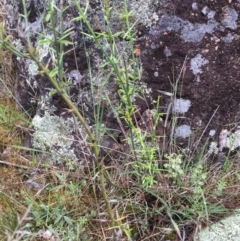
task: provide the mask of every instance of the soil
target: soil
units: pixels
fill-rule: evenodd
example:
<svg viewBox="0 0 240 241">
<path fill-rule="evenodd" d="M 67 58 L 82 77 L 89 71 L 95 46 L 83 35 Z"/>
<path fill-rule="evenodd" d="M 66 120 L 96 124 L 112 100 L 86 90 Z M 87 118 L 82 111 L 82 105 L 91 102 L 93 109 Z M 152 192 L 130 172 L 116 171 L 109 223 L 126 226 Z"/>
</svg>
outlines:
<svg viewBox="0 0 240 241">
<path fill-rule="evenodd" d="M 208 135 L 210 129 L 217 130 L 217 134 L 223 129 L 225 125 L 237 125 L 240 120 L 240 72 L 239 68 L 240 64 L 240 31 L 239 27 L 232 29 L 226 26 L 224 30 L 216 30 L 212 33 L 206 33 L 201 42 L 188 42 L 181 38 L 180 30 L 176 31 L 166 31 L 162 32 L 158 31 L 153 36 L 148 29 L 140 28 L 139 30 L 140 35 L 136 43 L 136 47 L 140 49 L 141 53 L 140 57 L 144 71 L 143 76 L 144 80 L 152 90 L 152 94 L 155 100 L 159 94 L 159 90 L 173 93 L 173 86 L 176 86 L 178 81 L 177 97 L 190 100 L 191 106 L 188 112 L 181 118 L 179 122 L 190 125 L 194 128 L 204 128 L 208 126 L 205 133 Z M 208 16 L 202 13 L 202 9 L 206 6 L 212 11 L 215 11 L 214 19 L 221 24 L 221 22 L 226 15 L 226 9 L 235 9 L 236 13 L 240 13 L 240 5 L 239 1 L 214 0 L 187 0 L 183 1 L 180 0 L 176 1 L 169 1 L 172 5 L 172 11 L 169 13 L 169 7 L 160 10 L 165 11 L 165 15 L 170 15 L 175 16 L 193 23 L 199 23 L 203 24 L 208 22 Z M 202 72 L 199 76 L 200 82 L 196 81 L 197 76 L 195 76 L 190 68 L 191 59 L 195 57 L 197 54 L 201 54 L 209 63 L 202 66 Z M 231 43 L 225 43 L 223 40 L 228 33 L 234 36 Z M 192 10 L 193 1 L 197 4 L 199 10 Z M 172 55 L 167 57 L 163 51 L 170 50 Z M 162 103 L 166 103 L 166 96 L 162 94 Z M 152 26 L 152 30 L 157 29 L 158 25 Z M 239 25 L 239 18 L 236 22 L 237 26 Z M 155 78 L 157 71 L 158 75 Z"/>
</svg>

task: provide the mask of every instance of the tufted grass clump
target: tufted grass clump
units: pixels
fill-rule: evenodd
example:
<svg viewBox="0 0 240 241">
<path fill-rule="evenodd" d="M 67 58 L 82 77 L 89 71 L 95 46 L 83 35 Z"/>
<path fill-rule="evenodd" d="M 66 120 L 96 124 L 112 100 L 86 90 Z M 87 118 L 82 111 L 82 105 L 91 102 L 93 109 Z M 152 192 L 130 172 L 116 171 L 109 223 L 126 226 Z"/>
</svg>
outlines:
<svg viewBox="0 0 240 241">
<path fill-rule="evenodd" d="M 4 30 L 0 42 L 1 50 L 25 60 L 31 60 L 38 69 L 38 74 L 46 77 L 53 87 L 48 93 L 49 98 L 58 95 L 68 107 L 66 113 L 72 116 L 74 134 L 66 135 L 69 139 L 65 142 L 67 155 L 55 148 L 62 135 L 54 133 L 63 126 L 65 132 L 67 125 L 61 117 L 48 113 L 43 117 L 33 117 L 31 125 L 23 128 L 37 144 L 33 147 L 14 143 L 5 143 L 1 155 L 5 160 L 0 162 L 0 179 L 4 184 L 0 190 L 0 225 L 0 240 L 142 240 L 193 240 L 193 235 L 202 227 L 221 217 L 231 209 L 236 208 L 229 200 L 229 196 L 237 198 L 234 191 L 239 182 L 239 173 L 238 156 L 234 157 L 227 156 L 223 165 L 217 167 L 212 164 L 217 153 L 209 155 L 207 148 L 198 146 L 199 142 L 189 138 L 189 146 L 185 149 L 177 146 L 174 134 L 178 117 L 173 109 L 166 113 L 160 113 L 161 96 L 156 100 L 152 100 L 152 109 L 147 112 L 147 121 L 143 119 L 135 102 L 138 97 L 147 102 L 147 95 L 151 95 L 151 90 L 147 89 L 142 80 L 141 56 L 135 53 L 135 25 L 132 21 L 133 11 L 129 10 L 128 0 L 124 0 L 118 16 L 124 27 L 121 31 L 113 32 L 111 23 L 115 14 L 111 14 L 113 1 L 104 0 L 101 4 L 104 17 L 104 29 L 96 31 L 88 14 L 90 10 L 89 0 L 84 3 L 72 0 L 76 16 L 69 22 L 83 26 L 80 33 L 85 37 L 82 41 L 90 40 L 101 54 L 101 63 L 95 67 L 89 58 L 87 45 L 84 41 L 88 71 L 86 80 L 91 96 L 87 99 L 92 101 L 89 118 L 84 115 L 84 103 L 81 105 L 72 99 L 69 89 L 73 84 L 65 74 L 64 57 L 75 49 L 66 50 L 66 45 L 73 47 L 71 40 L 72 28 L 66 29 L 62 21 L 68 9 L 49 1 L 48 10 L 41 25 L 47 24 L 53 35 L 50 39 L 45 30 L 38 34 L 38 46 L 33 46 L 29 30 L 18 28 L 18 35 Z M 0 108 L 0 121 L 12 130 L 18 125 L 17 121 L 25 119 L 20 115 L 9 111 L 9 107 L 3 104 Z M 83 144 L 88 147 L 81 161 L 86 165 L 81 167 L 75 155 L 70 155 L 70 147 L 76 141 L 80 150 Z M 55 64 L 44 63 L 38 51 L 43 45 L 48 45 Z M 113 115 L 119 126 L 118 130 L 109 129 L 105 122 L 105 115 Z M 24 46 L 24 51 L 20 51 L 12 42 L 13 37 L 20 39 Z M 24 15 L 20 17 L 29 27 L 27 6 L 23 0 Z M 110 95 L 108 90 L 113 82 L 117 86 L 116 93 Z M 42 127 L 42 122 L 47 116 L 51 121 L 47 129 Z M 178 87 L 176 83 L 170 96 L 176 96 Z M 55 29 L 57 15 L 61 24 Z M 2 76 L 4 84 L 9 83 L 6 76 Z M 63 159 L 68 161 L 58 163 L 52 160 Z M 167 123 L 170 113 L 173 118 Z M 18 150 L 17 155 L 13 156 L 14 150 Z M 22 161 L 17 164 L 16 157 Z M 50 157 L 55 154 L 55 159 Z M 51 130 L 51 122 L 54 126 Z"/>
</svg>

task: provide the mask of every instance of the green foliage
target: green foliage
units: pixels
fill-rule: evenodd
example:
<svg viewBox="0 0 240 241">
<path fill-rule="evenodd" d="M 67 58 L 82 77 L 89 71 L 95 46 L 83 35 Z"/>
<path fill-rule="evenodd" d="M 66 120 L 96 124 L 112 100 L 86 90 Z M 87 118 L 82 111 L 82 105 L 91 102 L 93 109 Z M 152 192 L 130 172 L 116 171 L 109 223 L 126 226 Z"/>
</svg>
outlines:
<svg viewBox="0 0 240 241">
<path fill-rule="evenodd" d="M 175 184 L 177 181 L 181 181 L 184 175 L 184 170 L 182 166 L 182 156 L 174 153 L 173 153 L 169 155 L 165 155 L 169 162 L 165 164 L 164 165 L 164 166 L 169 174 L 169 177 L 174 180 L 173 181 Z"/>
<path fill-rule="evenodd" d="M 204 172 L 204 169 L 202 165 L 198 163 L 199 164 L 194 165 L 190 170 L 191 180 L 191 186 L 198 188 L 200 188 L 204 185 L 207 178 L 207 174 L 208 173 Z"/>
<path fill-rule="evenodd" d="M 221 195 L 222 195 L 224 188 L 228 187 L 227 186 L 227 182 L 224 180 L 220 180 L 217 184 L 216 190 L 215 191 L 216 195 L 220 196 Z"/>
<path fill-rule="evenodd" d="M 65 175 L 60 175 L 56 173 L 57 178 L 61 184 L 48 189 L 48 197 L 47 201 L 43 202 L 36 201 L 34 197 L 30 193 L 22 192 L 22 194 L 25 198 L 26 203 L 32 206 L 30 214 L 34 221 L 27 224 L 33 234 L 37 230 L 41 230 L 43 232 L 48 229 L 52 234 L 55 237 L 62 240 L 87 240 L 86 227 L 88 224 L 88 217 L 86 214 L 85 216 L 80 213 L 76 212 L 77 207 L 76 205 L 79 201 L 75 200 L 81 197 L 82 193 L 83 181 L 81 185 L 71 182 L 67 184 Z M 59 190 L 64 190 L 61 195 L 58 194 Z"/>
<path fill-rule="evenodd" d="M 2 211 L 0 217 L 0 236 L 1 240 L 4 240 L 4 238 L 6 235 L 6 233 L 10 233 L 9 234 L 13 233 L 18 224 L 18 216 L 16 211 L 17 205 L 12 202 L 9 202 L 9 197 L 7 197 L 1 193 L 0 194 L 0 200 L 1 206 L 5 205 L 5 211 Z"/>
<path fill-rule="evenodd" d="M 15 125 L 21 121 L 24 123 L 28 123 L 28 121 L 25 117 L 12 107 L 8 104 L 9 105 L 1 104 L 0 105 L 0 125 L 3 126 L 8 129 L 12 129 Z"/>
</svg>

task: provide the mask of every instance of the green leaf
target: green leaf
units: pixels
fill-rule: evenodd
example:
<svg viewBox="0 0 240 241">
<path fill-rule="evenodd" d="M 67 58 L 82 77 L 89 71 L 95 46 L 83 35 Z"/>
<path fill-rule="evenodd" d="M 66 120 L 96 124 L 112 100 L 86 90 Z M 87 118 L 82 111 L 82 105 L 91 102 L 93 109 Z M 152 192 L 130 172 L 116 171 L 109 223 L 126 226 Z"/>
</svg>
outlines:
<svg viewBox="0 0 240 241">
<path fill-rule="evenodd" d="M 54 78 L 53 77 L 58 73 L 58 67 L 57 67 L 53 69 L 52 69 L 50 73 L 49 72 L 50 77 Z"/>
<path fill-rule="evenodd" d="M 58 212 L 56 215 L 57 215 L 57 217 L 54 222 L 54 224 L 60 223 L 59 222 L 62 218 L 63 217 L 61 213 Z"/>
<path fill-rule="evenodd" d="M 40 40 L 39 39 L 38 44 L 46 44 L 53 43 L 53 40 L 48 38 L 44 38 L 46 39 Z"/>
<path fill-rule="evenodd" d="M 80 15 L 77 17 L 72 19 L 71 22 L 76 21 L 81 21 L 82 19 L 86 19 L 86 16 L 82 15 Z"/>
<path fill-rule="evenodd" d="M 68 29 L 67 29 L 62 33 L 67 36 L 68 36 L 73 32 L 74 28 L 72 27 Z"/>
<path fill-rule="evenodd" d="M 45 19 L 45 20 L 47 23 L 50 19 L 52 15 L 52 13 L 53 12 L 49 11 L 46 16 Z"/>
<path fill-rule="evenodd" d="M 66 40 L 62 39 L 64 40 L 60 40 L 59 43 L 67 45 L 71 45 L 74 44 L 70 41 Z"/>
<path fill-rule="evenodd" d="M 68 81 L 64 82 L 64 84 L 65 88 L 67 86 L 71 86 L 72 84 L 72 82 L 71 81 Z"/>
<path fill-rule="evenodd" d="M 64 215 L 64 220 L 71 226 L 73 226 L 73 222 L 72 221 L 69 217 L 65 216 Z"/>
<path fill-rule="evenodd" d="M 64 32 L 63 34 L 64 34 L 58 41 L 58 42 L 65 39 L 70 35 L 73 33 L 72 29 L 68 29 L 70 30 Z"/>
<path fill-rule="evenodd" d="M 54 89 L 49 92 L 49 96 L 52 96 L 56 94 L 58 92 Z"/>
<path fill-rule="evenodd" d="M 114 38 L 118 37 L 124 33 L 122 30 L 121 32 L 117 32 L 117 33 L 111 35 L 112 38 Z"/>
</svg>

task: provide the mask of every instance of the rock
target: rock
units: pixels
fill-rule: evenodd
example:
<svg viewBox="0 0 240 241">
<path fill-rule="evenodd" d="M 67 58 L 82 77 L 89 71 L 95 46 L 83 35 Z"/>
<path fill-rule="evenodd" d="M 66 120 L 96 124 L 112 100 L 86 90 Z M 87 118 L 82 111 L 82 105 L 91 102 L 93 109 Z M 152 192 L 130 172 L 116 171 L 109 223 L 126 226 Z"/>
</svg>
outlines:
<svg viewBox="0 0 240 241">
<path fill-rule="evenodd" d="M 227 218 L 223 219 L 216 223 L 204 229 L 197 234 L 194 240 L 203 241 L 240 241 L 240 214 L 236 213 Z"/>
<path fill-rule="evenodd" d="M 240 48 L 238 35 L 240 34 L 240 30 L 236 25 L 240 8 L 239 3 L 221 0 L 216 2 L 212 1 L 204 5 L 201 0 L 191 1 L 186 1 L 179 1 L 176 5 L 175 14 L 170 14 L 166 12 L 161 14 L 155 26 L 151 27 L 149 31 L 137 39 L 141 52 L 141 58 L 143 69 L 143 79 L 152 90 L 152 96 L 155 100 L 159 94 L 158 90 L 174 94 L 173 88 L 177 88 L 176 92 L 177 98 L 187 99 L 191 101 L 191 108 L 184 115 L 185 119 L 180 118 L 182 124 L 194 123 L 194 119 L 197 115 L 205 125 L 209 123 L 205 132 L 201 140 L 203 144 L 208 137 L 208 134 L 211 129 L 215 129 L 218 136 L 224 125 L 231 123 L 238 123 L 240 120 L 239 108 L 240 98 L 239 92 L 240 86 L 238 79 L 240 75 L 239 68 L 239 54 Z M 172 55 L 167 57 L 165 54 L 165 45 L 171 51 Z M 155 46 L 159 43 L 159 47 L 151 50 L 150 45 Z M 152 78 L 157 69 L 159 77 Z M 201 13 L 203 7 L 208 7 L 204 10 L 205 15 Z M 164 102 L 166 96 L 162 95 L 161 101 Z M 164 8 L 164 2 L 161 7 Z"/>
</svg>

